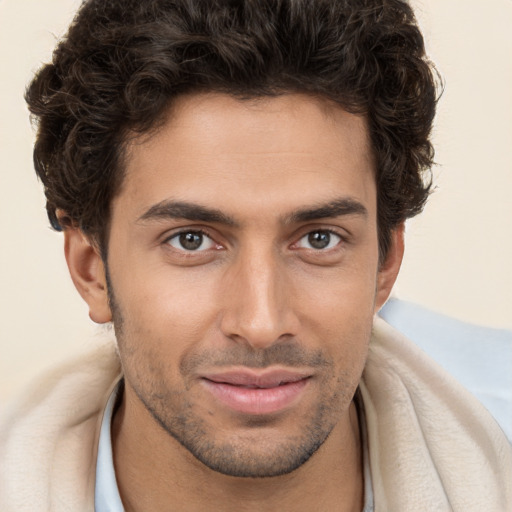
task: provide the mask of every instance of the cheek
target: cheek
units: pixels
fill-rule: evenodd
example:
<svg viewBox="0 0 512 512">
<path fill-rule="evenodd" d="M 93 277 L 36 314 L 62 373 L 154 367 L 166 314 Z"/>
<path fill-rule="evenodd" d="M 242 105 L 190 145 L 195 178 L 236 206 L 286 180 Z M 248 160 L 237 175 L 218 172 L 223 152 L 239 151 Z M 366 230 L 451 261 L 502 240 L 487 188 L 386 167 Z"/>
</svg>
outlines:
<svg viewBox="0 0 512 512">
<path fill-rule="evenodd" d="M 315 339 L 319 345 L 329 352 L 330 357 L 338 368 L 343 372 L 347 372 L 354 378 L 359 378 L 365 363 L 373 322 L 376 280 L 376 273 L 349 271 L 339 271 L 325 280 L 322 288 L 310 288 L 310 292 L 304 295 L 301 308 L 302 314 L 301 322 L 305 338 Z"/>
<path fill-rule="evenodd" d="M 330 272 L 313 274 L 302 280 L 301 290 L 297 290 L 302 310 L 312 319 L 318 318 L 320 325 L 327 329 L 333 329 L 332 333 L 357 330 L 361 325 L 365 325 L 372 320 L 376 294 L 377 278 L 377 272 L 370 266 L 361 266 L 361 268 L 335 269 Z"/>
<path fill-rule="evenodd" d="M 155 272 L 152 276 L 148 273 L 129 279 L 119 279 L 114 284 L 116 299 L 122 319 L 122 329 L 116 328 L 121 358 L 126 371 L 137 372 L 138 375 L 166 375 L 169 379 L 178 378 L 178 364 L 190 352 L 196 350 L 201 343 L 210 337 L 210 332 L 215 323 L 215 301 L 212 295 L 215 289 L 214 285 L 203 279 L 201 283 L 189 276 L 185 279 L 181 276 L 169 276 L 162 272 Z"/>
</svg>

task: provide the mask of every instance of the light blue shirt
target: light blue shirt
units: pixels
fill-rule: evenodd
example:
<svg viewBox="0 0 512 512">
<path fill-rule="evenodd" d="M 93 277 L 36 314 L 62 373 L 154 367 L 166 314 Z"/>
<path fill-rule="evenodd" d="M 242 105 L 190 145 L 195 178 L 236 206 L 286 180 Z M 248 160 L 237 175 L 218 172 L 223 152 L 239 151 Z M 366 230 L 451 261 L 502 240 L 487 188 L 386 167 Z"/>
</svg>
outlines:
<svg viewBox="0 0 512 512">
<path fill-rule="evenodd" d="M 488 410 L 496 420 L 512 444 L 512 330 L 496 329 L 474 325 L 446 316 L 409 302 L 391 298 L 379 313 L 383 319 L 404 334 L 453 376 L 477 398 Z"/>
<path fill-rule="evenodd" d="M 104 410 L 99 439 L 96 469 L 95 494 L 95 512 L 124 512 L 124 510 L 117 485 L 113 461 L 113 455 L 111 437 L 111 424 L 113 411 L 120 385 L 118 384 L 111 394 Z"/>
<path fill-rule="evenodd" d="M 99 439 L 96 472 L 95 497 L 95 512 L 124 512 L 124 510 L 117 485 L 113 461 L 113 455 L 111 437 L 111 424 L 113 411 L 120 386 L 118 385 L 114 390 L 110 396 L 104 411 Z M 363 449 L 364 481 L 365 488 L 364 493 L 365 504 L 362 512 L 374 512 L 373 493 L 368 450 L 365 418 L 363 405 L 358 403 L 358 410 L 361 429 L 361 441 Z"/>
<path fill-rule="evenodd" d="M 384 319 L 412 340 L 453 375 L 485 405 L 501 426 L 512 443 L 512 331 L 485 328 L 464 323 L 428 310 L 420 306 L 392 298 L 379 313 Z M 95 494 L 96 512 L 124 512 L 116 481 L 113 462 L 110 429 L 112 414 L 118 390 L 116 387 L 106 406 L 100 433 L 96 478 L 96 490 Z M 374 501 L 368 451 L 367 432 L 362 404 L 359 397 L 358 409 L 361 425 L 364 469 L 365 495 L 365 505 L 362 512 L 374 512 Z"/>
</svg>

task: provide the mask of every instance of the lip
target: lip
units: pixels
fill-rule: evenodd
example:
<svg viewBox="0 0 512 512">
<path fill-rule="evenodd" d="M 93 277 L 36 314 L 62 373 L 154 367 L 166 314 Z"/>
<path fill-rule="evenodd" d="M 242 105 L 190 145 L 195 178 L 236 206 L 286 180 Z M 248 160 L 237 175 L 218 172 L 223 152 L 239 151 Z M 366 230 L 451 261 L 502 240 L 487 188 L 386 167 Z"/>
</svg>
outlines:
<svg viewBox="0 0 512 512">
<path fill-rule="evenodd" d="M 311 374 L 294 370 L 278 369 L 259 371 L 244 369 L 202 375 L 202 382 L 205 388 L 219 401 L 233 411 L 244 414 L 259 415 L 275 413 L 287 409 L 300 400 L 310 379 Z"/>
</svg>

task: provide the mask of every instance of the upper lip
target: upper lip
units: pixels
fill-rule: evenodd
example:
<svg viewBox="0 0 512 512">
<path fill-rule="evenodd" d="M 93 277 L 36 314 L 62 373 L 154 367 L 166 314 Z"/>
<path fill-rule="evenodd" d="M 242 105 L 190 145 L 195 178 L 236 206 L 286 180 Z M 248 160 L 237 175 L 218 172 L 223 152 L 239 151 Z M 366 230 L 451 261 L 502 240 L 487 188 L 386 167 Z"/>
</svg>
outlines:
<svg viewBox="0 0 512 512">
<path fill-rule="evenodd" d="M 269 388 L 276 387 L 283 384 L 295 382 L 311 377 L 311 373 L 303 371 L 286 369 L 269 369 L 260 371 L 249 369 L 235 369 L 226 371 L 201 374 L 201 378 L 217 383 L 223 383 L 231 385 L 259 388 Z"/>
</svg>

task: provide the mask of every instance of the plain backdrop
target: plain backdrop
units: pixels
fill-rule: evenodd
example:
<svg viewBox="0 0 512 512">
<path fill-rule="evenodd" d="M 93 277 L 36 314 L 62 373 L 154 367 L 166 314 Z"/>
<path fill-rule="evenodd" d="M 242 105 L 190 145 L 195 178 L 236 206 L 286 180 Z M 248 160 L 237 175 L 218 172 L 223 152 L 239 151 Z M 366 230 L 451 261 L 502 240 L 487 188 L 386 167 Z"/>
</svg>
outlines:
<svg viewBox="0 0 512 512">
<path fill-rule="evenodd" d="M 440 70 L 446 85 L 439 107 L 434 135 L 437 165 L 435 169 L 436 189 L 423 215 L 408 223 L 406 255 L 394 295 L 469 322 L 512 329 L 512 168 L 512 0 L 418 0 L 413 3 L 427 42 L 428 53 Z M 88 312 L 70 281 L 64 261 L 61 235 L 50 230 L 46 219 L 42 189 L 32 169 L 32 147 L 34 136 L 23 99 L 24 88 L 38 67 L 49 60 L 56 41 L 63 34 L 79 3 L 75 0 L 0 0 L 0 241 L 1 245 L 0 292 L 0 403 L 8 398 L 42 368 L 82 349 L 105 334 L 106 328 L 95 326 L 88 318 Z"/>
</svg>

